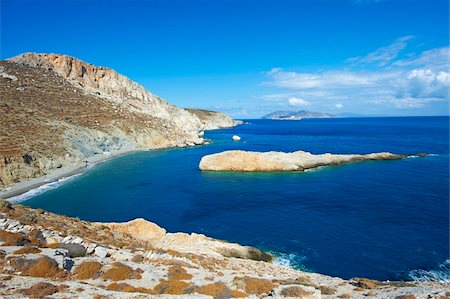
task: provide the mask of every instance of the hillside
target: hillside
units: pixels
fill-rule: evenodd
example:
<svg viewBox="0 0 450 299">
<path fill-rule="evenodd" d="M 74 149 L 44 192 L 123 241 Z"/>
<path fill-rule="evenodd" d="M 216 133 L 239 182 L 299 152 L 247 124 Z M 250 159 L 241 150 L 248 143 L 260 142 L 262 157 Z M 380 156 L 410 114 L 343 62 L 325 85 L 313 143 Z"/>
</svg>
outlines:
<svg viewBox="0 0 450 299">
<path fill-rule="evenodd" d="M 151 149 L 178 146 L 203 144 L 202 132 L 205 127 L 213 127 L 214 124 L 202 122 L 197 116 L 185 110 L 172 105 L 151 93 L 141 86 L 109 68 L 99 67 L 65 55 L 28 53 L 0 62 L 0 151 L 0 190 L 15 183 L 50 173 L 52 170 L 83 165 L 86 160 L 94 157 L 98 159 L 119 153 L 141 149 Z"/>
<path fill-rule="evenodd" d="M 53 214 L 39 209 L 35 210 L 22 206 L 0 201 L 0 297 L 5 298 L 84 298 L 104 299 L 109 298 L 173 298 L 178 295 L 182 298 L 293 298 L 393 298 L 397 299 L 414 298 L 445 298 L 449 288 L 443 284 L 430 282 L 382 282 L 361 278 L 346 280 L 317 274 L 298 271 L 270 263 L 272 256 L 253 248 L 212 239 L 200 234 L 169 233 L 155 224 L 139 218 L 125 223 L 95 223 Z"/>
<path fill-rule="evenodd" d="M 277 111 L 266 115 L 262 117 L 263 119 L 282 120 L 299 120 L 309 118 L 334 118 L 337 116 L 336 115 L 325 113 L 314 112 L 303 110 L 299 111 Z"/>
<path fill-rule="evenodd" d="M 211 130 L 231 127 L 233 126 L 242 124 L 242 121 L 238 121 L 234 120 L 229 116 L 225 114 L 213 111 L 200 109 L 185 109 L 188 111 L 197 116 L 200 120 L 204 126 L 204 130 Z"/>
</svg>

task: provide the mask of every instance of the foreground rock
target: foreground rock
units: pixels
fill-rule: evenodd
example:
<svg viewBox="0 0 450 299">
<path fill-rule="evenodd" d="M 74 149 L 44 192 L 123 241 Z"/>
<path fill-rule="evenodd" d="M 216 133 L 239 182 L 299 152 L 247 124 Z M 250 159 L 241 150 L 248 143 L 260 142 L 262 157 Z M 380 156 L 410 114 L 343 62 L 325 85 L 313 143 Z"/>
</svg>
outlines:
<svg viewBox="0 0 450 299">
<path fill-rule="evenodd" d="M 50 174 L 56 170 L 85 165 L 85 160 L 103 158 L 128 151 L 174 147 L 195 146 L 203 143 L 203 129 L 234 123 L 227 115 L 210 112 L 218 120 L 206 122 L 193 113 L 170 104 L 135 82 L 109 68 L 96 66 L 67 55 L 26 53 L 0 62 L 0 190 L 22 181 Z M 218 121 L 226 118 L 226 122 Z"/>
<path fill-rule="evenodd" d="M 202 157 L 199 166 L 200 170 L 209 171 L 224 171 L 247 172 L 279 172 L 302 171 L 323 166 L 329 166 L 338 165 L 361 161 L 376 160 L 398 160 L 406 157 L 406 155 L 394 154 L 386 152 L 361 155 L 351 154 L 353 155 L 329 154 L 325 154 L 315 155 L 308 152 L 298 151 L 290 153 L 280 152 L 252 152 L 246 151 L 233 150 L 209 155 Z"/>
<path fill-rule="evenodd" d="M 188 111 L 197 116 L 200 120 L 204 126 L 204 130 L 211 130 L 234 127 L 243 123 L 243 122 L 238 120 L 234 120 L 229 116 L 223 113 L 213 111 L 197 109 L 185 109 Z"/>
<path fill-rule="evenodd" d="M 74 298 L 234 298 L 386 298 L 442 298 L 449 294 L 449 286 L 436 282 L 383 282 L 358 278 L 344 280 L 323 275 L 298 271 L 264 261 L 268 256 L 257 249 L 212 239 L 202 235 L 178 233 L 169 233 L 155 224 L 140 218 L 126 223 L 92 223 L 4 202 L 0 202 L 0 298 L 7 298 Z"/>
</svg>

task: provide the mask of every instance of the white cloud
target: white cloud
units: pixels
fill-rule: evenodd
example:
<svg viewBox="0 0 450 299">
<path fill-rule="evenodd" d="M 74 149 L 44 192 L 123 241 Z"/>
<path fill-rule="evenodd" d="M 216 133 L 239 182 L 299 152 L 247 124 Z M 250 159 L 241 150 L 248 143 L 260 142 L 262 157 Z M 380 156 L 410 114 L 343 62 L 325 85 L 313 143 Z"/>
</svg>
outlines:
<svg viewBox="0 0 450 299">
<path fill-rule="evenodd" d="M 288 99 L 288 102 L 290 106 L 299 107 L 310 106 L 311 104 L 311 103 L 303 99 L 299 98 L 292 97 Z"/>
<path fill-rule="evenodd" d="M 398 57 L 399 53 L 404 49 L 405 49 L 409 40 L 413 39 L 413 36 L 404 36 L 394 41 L 390 46 L 382 47 L 372 52 L 365 56 L 361 57 L 354 57 L 347 60 L 349 62 L 357 63 L 362 64 L 367 64 L 376 63 L 382 66 L 384 66 L 393 60 Z"/>
<path fill-rule="evenodd" d="M 402 47 L 398 46 L 394 47 L 387 47 L 382 51 L 378 50 L 371 54 L 359 59 L 363 61 L 369 61 L 378 62 L 376 68 L 370 67 L 364 71 L 352 69 L 350 65 L 342 69 L 328 70 L 320 72 L 298 72 L 286 71 L 280 68 L 275 68 L 267 73 L 268 81 L 262 84 L 277 88 L 282 91 L 272 95 L 273 98 L 278 98 L 280 102 L 289 98 L 308 99 L 307 103 L 313 103 L 319 107 L 332 107 L 339 109 L 353 107 L 365 103 L 381 105 L 404 109 L 409 108 L 423 108 L 435 102 L 446 101 L 450 98 L 449 94 L 450 78 L 448 57 L 450 52 L 450 47 L 433 49 L 411 56 L 407 59 L 395 60 L 396 55 L 394 49 L 398 50 Z M 411 37 L 405 37 L 397 40 L 398 43 L 404 43 Z M 303 104 L 299 101 L 298 106 Z M 389 55 L 385 54 L 390 51 Z M 383 64 L 388 61 L 387 65 Z"/>
<path fill-rule="evenodd" d="M 407 82 L 406 91 L 411 97 L 418 98 L 429 98 L 433 97 L 440 98 L 448 98 L 449 96 L 450 76 L 449 72 L 441 71 L 436 74 L 430 69 L 416 69 L 411 71 L 407 77 L 408 81 Z"/>
</svg>

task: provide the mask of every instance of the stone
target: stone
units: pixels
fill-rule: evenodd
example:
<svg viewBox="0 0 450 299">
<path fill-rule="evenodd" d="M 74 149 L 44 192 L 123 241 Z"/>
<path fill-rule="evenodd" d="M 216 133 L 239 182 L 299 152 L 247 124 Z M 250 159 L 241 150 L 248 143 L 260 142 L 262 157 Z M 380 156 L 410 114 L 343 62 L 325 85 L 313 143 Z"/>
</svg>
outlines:
<svg viewBox="0 0 450 299">
<path fill-rule="evenodd" d="M 62 248 L 67 250 L 68 251 L 68 255 L 73 258 L 78 257 L 82 257 L 86 255 L 86 250 L 84 246 L 79 244 L 71 243 L 59 243 L 57 246 L 57 248 Z"/>
<path fill-rule="evenodd" d="M 236 135 L 233 135 L 232 138 L 233 141 L 240 141 L 241 139 L 242 138 Z"/>
<path fill-rule="evenodd" d="M 97 246 L 94 251 L 94 255 L 95 255 L 101 258 L 106 258 L 110 253 L 110 249 L 106 247 L 101 246 Z"/>
</svg>

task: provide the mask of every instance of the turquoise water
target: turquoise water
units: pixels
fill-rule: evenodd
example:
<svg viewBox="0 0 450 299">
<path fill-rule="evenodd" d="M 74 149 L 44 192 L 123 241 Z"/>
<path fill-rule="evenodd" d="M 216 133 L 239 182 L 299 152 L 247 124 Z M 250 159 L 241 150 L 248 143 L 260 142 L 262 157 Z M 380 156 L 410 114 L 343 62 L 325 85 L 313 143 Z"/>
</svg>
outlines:
<svg viewBox="0 0 450 299">
<path fill-rule="evenodd" d="M 24 204 L 91 221 L 124 221 L 143 216 L 170 231 L 197 232 L 213 237 L 256 247 L 274 252 L 280 257 L 279 261 L 294 267 L 345 278 L 358 276 L 376 279 L 449 279 L 449 135 L 448 117 L 412 117 L 407 118 L 359 118 L 288 121 L 250 120 L 251 123 L 230 129 L 207 132 L 206 137 L 212 139 L 212 144 L 194 148 L 163 150 L 131 154 L 98 165 L 84 174 L 55 189 L 34 197 Z M 410 154 L 424 152 L 435 154 L 424 158 L 410 158 L 398 161 L 365 162 L 326 168 L 305 173 L 254 174 L 250 173 L 207 173 L 197 170 L 201 156 L 229 149 L 290 151 L 303 150 L 318 153 L 366 153 L 384 151 Z M 233 134 L 241 136 L 242 142 L 230 141 Z"/>
</svg>

